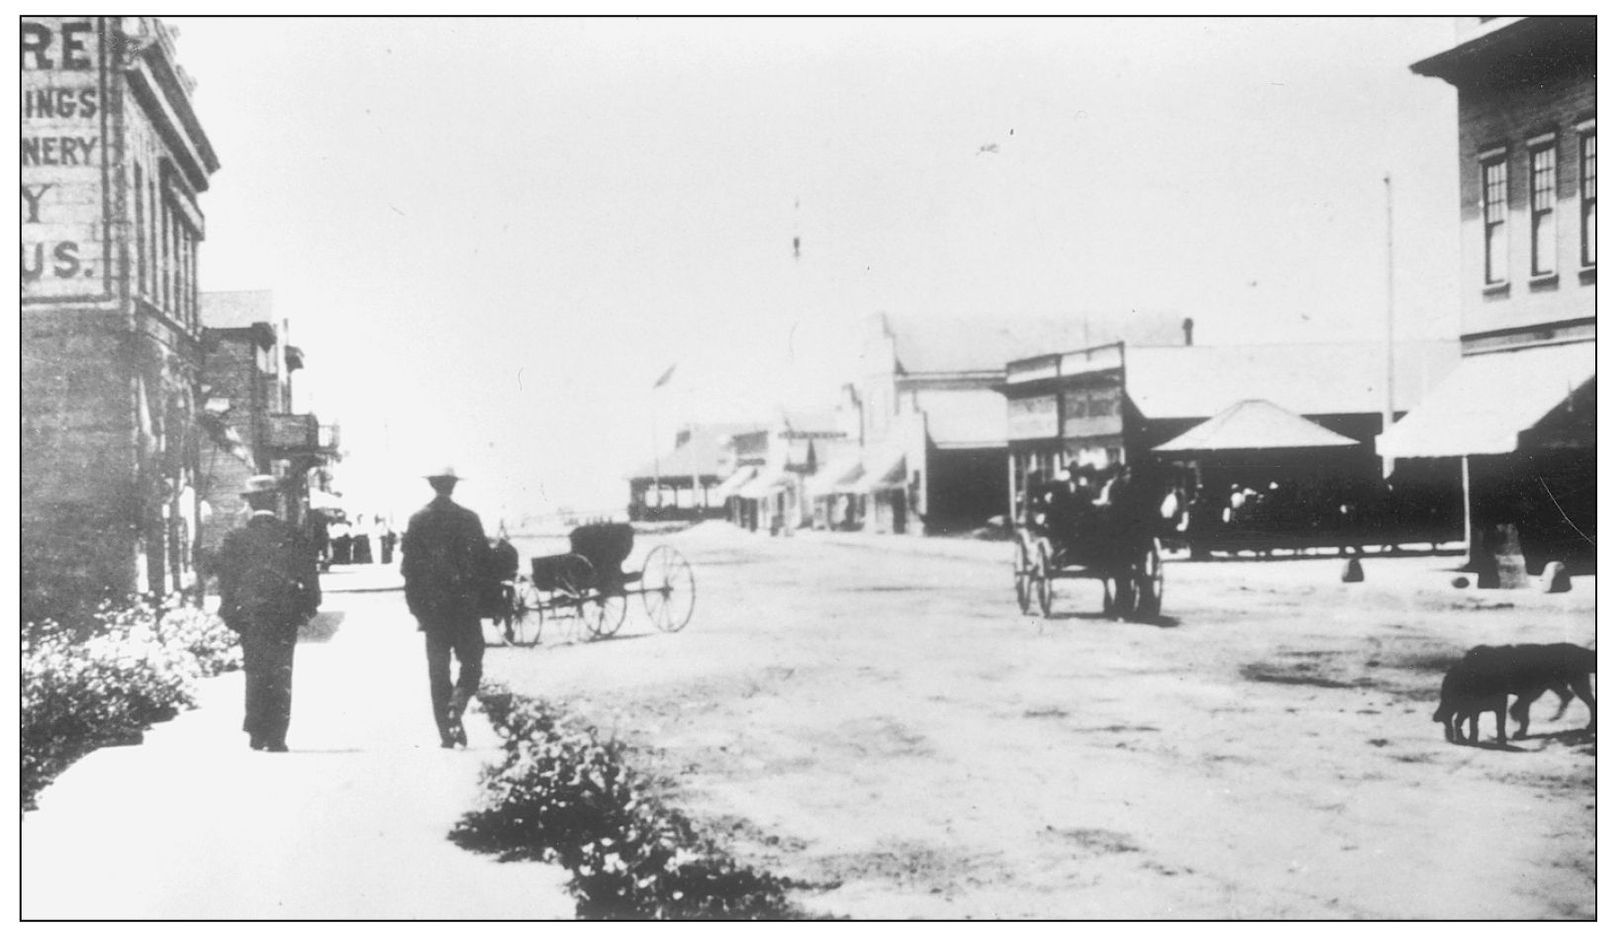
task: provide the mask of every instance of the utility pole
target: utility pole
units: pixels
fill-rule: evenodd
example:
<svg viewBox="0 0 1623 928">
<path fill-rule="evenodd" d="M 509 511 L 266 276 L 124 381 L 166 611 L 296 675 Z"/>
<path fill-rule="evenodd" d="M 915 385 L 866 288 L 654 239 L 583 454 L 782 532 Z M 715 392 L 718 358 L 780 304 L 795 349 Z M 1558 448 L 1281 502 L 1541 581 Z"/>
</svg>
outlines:
<svg viewBox="0 0 1623 928">
<path fill-rule="evenodd" d="M 1390 172 L 1383 177 L 1385 191 L 1386 225 L 1386 368 L 1385 403 L 1382 420 L 1382 435 L 1390 435 L 1395 419 L 1395 258 L 1393 213 L 1392 180 Z M 1389 453 L 1382 456 L 1382 466 L 1383 478 L 1391 478 L 1396 460 Z"/>
</svg>

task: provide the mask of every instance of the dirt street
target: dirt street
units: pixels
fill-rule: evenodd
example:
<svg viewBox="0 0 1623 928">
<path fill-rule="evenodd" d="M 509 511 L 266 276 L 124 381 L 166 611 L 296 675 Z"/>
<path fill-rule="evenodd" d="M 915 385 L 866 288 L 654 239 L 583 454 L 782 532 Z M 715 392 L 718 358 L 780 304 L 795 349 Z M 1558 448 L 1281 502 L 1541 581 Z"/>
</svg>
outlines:
<svg viewBox="0 0 1623 928">
<path fill-rule="evenodd" d="M 546 647 L 490 651 L 488 677 L 563 703 L 637 748 L 646 770 L 670 778 L 673 802 L 710 827 L 739 858 L 814 886 L 796 895 L 810 910 L 860 918 L 1279 918 L 1506 919 L 1593 918 L 1596 913 L 1596 755 L 1581 702 L 1552 722 L 1553 696 L 1536 704 L 1529 738 L 1500 751 L 1448 745 L 1431 717 L 1443 668 L 1477 643 L 1569 641 L 1595 645 L 1595 578 L 1579 577 L 1568 595 L 1450 588 L 1455 557 L 1367 558 L 1365 584 L 1341 584 L 1335 559 L 1167 564 L 1166 621 L 1153 625 L 1102 619 L 1096 582 L 1060 583 L 1052 620 L 1018 614 L 1003 545 L 987 556 L 945 557 L 850 546 L 826 537 L 763 538 L 712 523 L 668 538 L 693 561 L 700 591 L 693 622 L 677 635 L 653 633 L 637 604 L 615 640 L 570 644 L 549 629 Z M 519 539 L 526 555 L 552 551 L 548 540 Z"/>
</svg>

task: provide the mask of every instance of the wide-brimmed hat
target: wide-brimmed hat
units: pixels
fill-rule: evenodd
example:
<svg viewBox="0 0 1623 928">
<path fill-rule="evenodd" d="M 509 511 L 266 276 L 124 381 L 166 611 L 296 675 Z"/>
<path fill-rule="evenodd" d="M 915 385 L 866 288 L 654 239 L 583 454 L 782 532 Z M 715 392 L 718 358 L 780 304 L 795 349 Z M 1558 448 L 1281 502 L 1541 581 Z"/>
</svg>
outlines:
<svg viewBox="0 0 1623 928">
<path fill-rule="evenodd" d="M 279 480 L 273 475 L 260 474 L 249 477 L 245 483 L 241 496 L 245 497 L 253 495 L 279 492 Z"/>
<path fill-rule="evenodd" d="M 462 479 L 458 475 L 454 467 L 448 465 L 430 471 L 423 476 L 429 480 L 440 479 L 458 480 Z"/>
</svg>

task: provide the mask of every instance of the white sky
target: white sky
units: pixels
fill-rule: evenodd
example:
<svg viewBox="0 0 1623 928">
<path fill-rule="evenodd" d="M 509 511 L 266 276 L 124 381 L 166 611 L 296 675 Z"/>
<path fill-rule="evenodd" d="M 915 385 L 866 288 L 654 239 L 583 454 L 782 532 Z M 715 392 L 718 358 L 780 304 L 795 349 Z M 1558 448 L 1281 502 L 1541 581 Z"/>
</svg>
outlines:
<svg viewBox="0 0 1623 928">
<path fill-rule="evenodd" d="M 1384 172 L 1394 175 L 1399 337 L 1456 337 L 1460 314 L 1454 89 L 1407 67 L 1453 42 L 1451 19 L 297 19 L 178 19 L 180 60 L 198 82 L 195 104 L 223 164 L 203 202 L 209 229 L 199 266 L 204 290 L 271 289 L 307 359 L 300 401 L 344 428 L 346 493 L 405 507 L 425 494 L 412 475 L 446 460 L 471 476 L 459 495 L 490 516 L 560 504 L 621 505 L 624 472 L 653 453 L 654 434 L 685 418 L 734 418 L 787 403 L 830 402 L 849 372 L 838 349 L 861 317 L 878 310 L 1044 314 L 1089 307 L 1162 309 L 1195 318 L 1199 342 L 1304 341 L 1383 337 L 1386 295 Z M 672 362 L 679 372 L 655 404 L 651 383 Z"/>
</svg>

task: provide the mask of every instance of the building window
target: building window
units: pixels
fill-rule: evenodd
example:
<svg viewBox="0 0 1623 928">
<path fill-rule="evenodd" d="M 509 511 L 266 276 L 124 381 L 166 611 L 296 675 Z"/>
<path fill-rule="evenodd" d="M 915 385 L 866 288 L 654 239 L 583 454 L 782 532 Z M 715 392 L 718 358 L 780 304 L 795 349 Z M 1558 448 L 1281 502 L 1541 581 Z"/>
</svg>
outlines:
<svg viewBox="0 0 1623 928">
<path fill-rule="evenodd" d="M 137 162 L 133 167 L 133 194 L 135 218 L 135 237 L 134 260 L 136 265 L 137 293 L 147 294 L 147 277 L 145 207 L 145 186 L 142 168 Z"/>
<path fill-rule="evenodd" d="M 1598 160 L 1597 135 L 1592 133 L 1582 136 L 1580 143 L 1580 163 L 1582 235 L 1581 258 L 1583 266 L 1593 266 L 1597 264 L 1597 170 Z"/>
<path fill-rule="evenodd" d="M 1529 177 L 1531 232 L 1531 273 L 1535 276 L 1543 276 L 1555 273 L 1555 247 L 1556 153 L 1553 144 L 1533 150 L 1530 154 Z"/>
<path fill-rule="evenodd" d="M 162 267 L 160 262 L 161 242 L 159 233 L 160 223 L 160 205 L 157 197 L 156 174 L 149 174 L 146 193 L 148 224 L 147 245 L 150 270 L 150 294 L 155 304 L 159 298 L 162 285 Z"/>
<path fill-rule="evenodd" d="M 1482 180 L 1484 231 L 1484 257 L 1485 261 L 1484 284 L 1495 284 L 1504 282 L 1508 254 L 1505 229 L 1507 186 L 1506 162 L 1502 157 L 1482 164 Z"/>
</svg>

